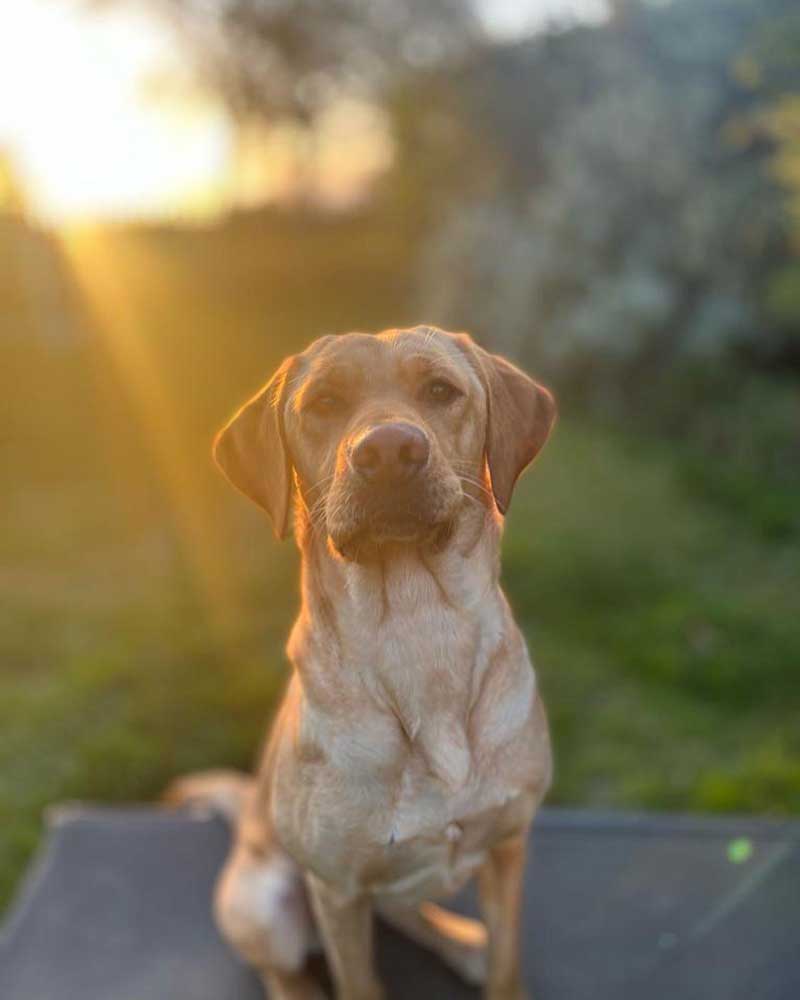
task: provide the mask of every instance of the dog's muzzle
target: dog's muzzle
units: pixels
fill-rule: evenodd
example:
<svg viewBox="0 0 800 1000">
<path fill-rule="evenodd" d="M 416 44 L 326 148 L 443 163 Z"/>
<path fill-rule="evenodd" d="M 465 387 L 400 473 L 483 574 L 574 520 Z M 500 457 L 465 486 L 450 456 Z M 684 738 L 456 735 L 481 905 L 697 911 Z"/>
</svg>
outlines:
<svg viewBox="0 0 800 1000">
<path fill-rule="evenodd" d="M 369 553 L 370 548 L 392 542 L 419 542 L 439 536 L 446 522 L 451 519 L 453 506 L 452 489 L 444 479 L 441 461 L 436 459 L 430 439 L 424 429 L 409 421 L 385 421 L 368 427 L 357 433 L 348 444 L 345 454 L 345 467 L 337 478 L 330 495 L 329 534 L 334 545 L 342 554 Z"/>
</svg>

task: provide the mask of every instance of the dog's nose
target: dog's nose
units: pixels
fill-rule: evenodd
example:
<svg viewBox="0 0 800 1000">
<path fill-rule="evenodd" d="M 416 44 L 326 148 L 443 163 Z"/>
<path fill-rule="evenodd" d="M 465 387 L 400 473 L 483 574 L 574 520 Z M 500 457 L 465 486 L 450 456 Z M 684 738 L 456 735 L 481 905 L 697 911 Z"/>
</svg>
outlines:
<svg viewBox="0 0 800 1000">
<path fill-rule="evenodd" d="M 380 425 L 368 431 L 356 442 L 351 452 L 351 463 L 356 472 L 367 480 L 389 484 L 408 481 L 418 474 L 428 461 L 430 448 L 428 439 L 422 430 L 409 423 L 393 422 Z"/>
</svg>

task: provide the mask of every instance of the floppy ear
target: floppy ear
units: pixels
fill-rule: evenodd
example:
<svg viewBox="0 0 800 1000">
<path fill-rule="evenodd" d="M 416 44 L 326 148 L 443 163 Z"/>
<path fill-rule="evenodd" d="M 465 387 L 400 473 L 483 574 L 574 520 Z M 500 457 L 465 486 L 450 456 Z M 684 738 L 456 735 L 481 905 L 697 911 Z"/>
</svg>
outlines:
<svg viewBox="0 0 800 1000">
<path fill-rule="evenodd" d="M 509 507 L 516 480 L 543 447 L 555 423 L 557 412 L 555 400 L 549 391 L 501 356 L 492 354 L 477 345 L 467 335 L 461 335 L 476 359 L 487 397 L 487 422 L 485 452 L 491 478 L 492 490 L 498 508 L 504 515 Z"/>
<path fill-rule="evenodd" d="M 286 536 L 292 489 L 292 466 L 285 443 L 283 420 L 283 410 L 287 381 L 295 359 L 290 357 L 283 363 L 264 388 L 242 407 L 217 435 L 213 447 L 213 456 L 224 474 L 233 485 L 263 509 L 270 517 L 277 538 L 282 539 Z"/>
</svg>

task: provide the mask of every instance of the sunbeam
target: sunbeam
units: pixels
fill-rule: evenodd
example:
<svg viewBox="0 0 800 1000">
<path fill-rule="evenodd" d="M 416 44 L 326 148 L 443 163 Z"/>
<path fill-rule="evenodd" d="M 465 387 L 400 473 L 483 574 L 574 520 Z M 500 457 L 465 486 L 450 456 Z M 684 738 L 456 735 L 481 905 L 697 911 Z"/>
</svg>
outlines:
<svg viewBox="0 0 800 1000">
<path fill-rule="evenodd" d="M 142 332 L 137 301 L 127 286 L 118 263 L 118 248 L 110 248 L 101 230 L 85 229 L 63 232 L 59 240 L 93 328 L 109 358 L 119 384 L 128 392 L 145 434 L 156 467 L 171 503 L 186 562 L 192 570 L 198 587 L 208 607 L 209 616 L 220 637 L 227 637 L 238 623 L 238 607 L 230 582 L 234 577 L 228 562 L 229 541 L 212 509 L 204 476 L 207 464 L 199 461 L 196 445 L 197 433 L 192 433 L 164 375 L 165 368 L 151 340 Z M 156 293 L 159 277 L 155 260 L 144 248 L 136 256 L 135 266 Z M 182 392 L 192 394 L 192 385 L 182 385 Z"/>
</svg>

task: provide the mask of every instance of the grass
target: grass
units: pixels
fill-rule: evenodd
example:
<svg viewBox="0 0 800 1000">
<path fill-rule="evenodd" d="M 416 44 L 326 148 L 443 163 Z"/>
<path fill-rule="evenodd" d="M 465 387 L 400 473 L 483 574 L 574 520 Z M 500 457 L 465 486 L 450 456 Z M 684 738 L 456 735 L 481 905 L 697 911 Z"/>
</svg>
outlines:
<svg viewBox="0 0 800 1000">
<path fill-rule="evenodd" d="M 796 542 L 776 548 L 743 529 L 737 520 L 690 496 L 681 477 L 681 455 L 610 432 L 577 424 L 563 426 L 554 444 L 530 474 L 510 518 L 505 557 L 506 581 L 515 607 L 531 643 L 551 713 L 558 754 L 558 778 L 553 796 L 560 801 L 667 809 L 800 812 L 800 736 L 795 723 L 800 697 L 800 678 L 795 667 L 800 649 L 800 623 L 794 611 L 800 578 L 800 551 Z"/>
<path fill-rule="evenodd" d="M 242 225 L 223 234 L 129 233 L 81 237 L 69 258 L 95 331 L 59 361 L 49 349 L 36 363 L 40 378 L 34 401 L 10 381 L 5 395 L 25 434 L 4 442 L 4 516 L 0 550 L 0 899 L 7 899 L 40 835 L 43 807 L 70 798 L 116 801 L 153 798 L 173 775 L 201 766 L 250 765 L 286 675 L 282 650 L 296 604 L 296 558 L 290 545 L 275 544 L 263 519 L 221 481 L 207 459 L 211 432 L 284 353 L 328 328 L 373 328 L 407 318 L 406 293 L 389 239 L 321 227 L 294 236 L 276 224 L 254 233 Z M 687 481 L 682 450 L 567 413 L 545 454 L 521 483 L 512 506 L 505 545 L 505 583 L 534 655 L 553 726 L 558 771 L 552 801 L 590 805 L 783 813 L 800 812 L 800 615 L 800 544 L 795 536 L 776 540 Z M 301 278 L 303 268 L 326 276 L 309 291 Z M 363 271 L 365 241 L 372 271 Z"/>
</svg>

